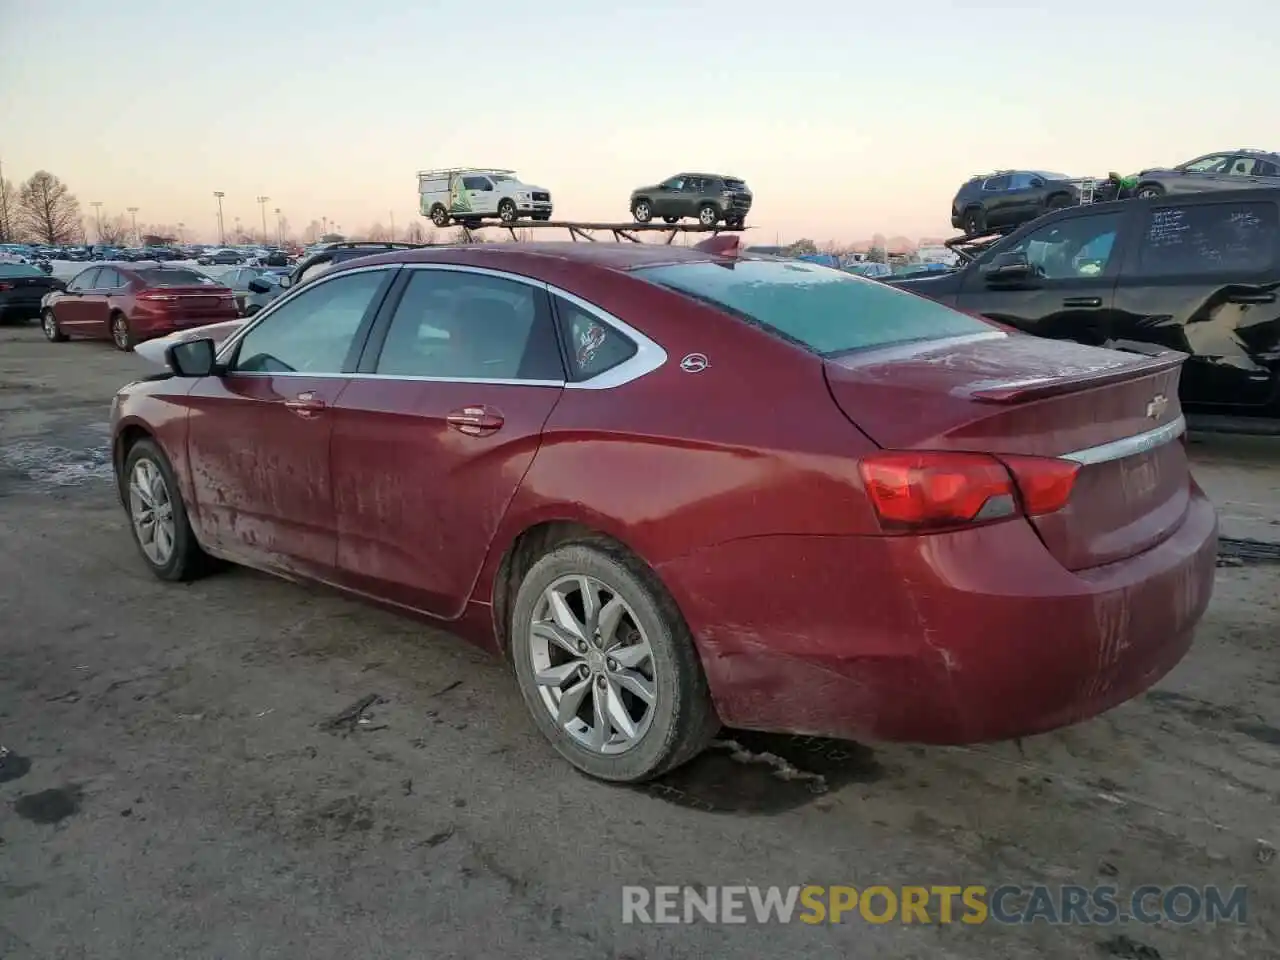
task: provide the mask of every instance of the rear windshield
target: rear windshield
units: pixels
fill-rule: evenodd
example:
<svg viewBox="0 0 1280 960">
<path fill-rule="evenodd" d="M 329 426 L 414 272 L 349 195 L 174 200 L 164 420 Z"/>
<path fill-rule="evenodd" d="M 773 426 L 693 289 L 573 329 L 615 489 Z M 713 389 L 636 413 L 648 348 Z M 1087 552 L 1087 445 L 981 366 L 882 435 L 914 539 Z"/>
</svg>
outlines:
<svg viewBox="0 0 1280 960">
<path fill-rule="evenodd" d="M 192 270 L 163 268 L 136 270 L 137 275 L 150 287 L 165 287 L 199 285 L 216 285 L 216 281 L 204 274 Z"/>
<path fill-rule="evenodd" d="M 0 277 L 43 277 L 47 275 L 36 267 L 24 264 L 16 264 L 0 263 Z"/>
<path fill-rule="evenodd" d="M 636 269 L 633 274 L 718 308 L 824 356 L 875 347 L 992 331 L 990 325 L 924 298 L 887 285 L 816 264 L 787 261 L 743 260 L 730 263 L 698 262 Z"/>
</svg>

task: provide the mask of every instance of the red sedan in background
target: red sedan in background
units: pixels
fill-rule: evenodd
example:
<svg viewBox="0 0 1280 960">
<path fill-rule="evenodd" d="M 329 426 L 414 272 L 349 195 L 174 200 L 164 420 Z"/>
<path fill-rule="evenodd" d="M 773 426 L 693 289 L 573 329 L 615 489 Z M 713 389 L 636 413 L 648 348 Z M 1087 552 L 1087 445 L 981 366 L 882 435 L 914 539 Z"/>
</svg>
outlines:
<svg viewBox="0 0 1280 960">
<path fill-rule="evenodd" d="M 202 273 L 188 269 L 159 266 L 94 265 L 82 271 L 60 292 L 49 296 L 41 313 L 42 329 L 51 342 L 64 341 L 70 337 L 111 340 L 119 350 L 129 351 L 138 343 L 179 330 L 237 318 L 238 313 L 232 291 Z"/>
<path fill-rule="evenodd" d="M 1217 515 L 1189 473 L 1177 389 L 1182 354 L 1144 356 L 1022 336 L 897 289 L 827 268 L 715 249 L 564 243 L 405 250 L 351 262 L 290 291 L 220 344 L 199 338 L 170 348 L 173 376 L 124 386 L 113 403 L 114 458 L 120 493 L 145 562 L 164 580 L 190 579 L 218 558 L 319 581 L 429 617 L 508 657 L 535 723 L 563 756 L 589 774 L 618 782 L 648 779 L 693 757 L 724 723 L 752 729 L 948 744 L 1025 736 L 1088 718 L 1144 691 L 1184 656 L 1213 589 Z"/>
</svg>

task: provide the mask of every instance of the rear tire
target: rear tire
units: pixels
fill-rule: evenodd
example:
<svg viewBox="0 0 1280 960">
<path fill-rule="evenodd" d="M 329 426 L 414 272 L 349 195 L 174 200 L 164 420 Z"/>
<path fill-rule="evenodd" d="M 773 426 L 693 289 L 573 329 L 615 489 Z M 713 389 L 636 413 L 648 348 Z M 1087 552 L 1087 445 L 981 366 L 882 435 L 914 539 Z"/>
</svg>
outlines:
<svg viewBox="0 0 1280 960">
<path fill-rule="evenodd" d="M 1134 192 L 1135 197 L 1141 199 L 1157 198 L 1165 195 L 1165 191 L 1163 187 L 1155 183 L 1141 184 Z"/>
<path fill-rule="evenodd" d="M 135 344 L 134 336 L 126 316 L 119 312 L 112 312 L 109 321 L 109 327 L 112 341 L 116 348 L 124 352 L 131 352 Z"/>
<path fill-rule="evenodd" d="M 177 481 L 168 459 L 158 445 L 151 439 L 140 439 L 130 448 L 126 456 L 120 482 L 133 538 L 144 560 L 155 576 L 165 581 L 188 581 L 204 575 L 215 565 L 198 543 L 192 530 Z"/>
<path fill-rule="evenodd" d="M 57 322 L 55 313 L 51 308 L 46 308 L 42 313 L 41 322 L 42 329 L 47 339 L 51 342 L 65 342 L 68 338 L 66 334 L 62 332 Z"/>
<path fill-rule="evenodd" d="M 985 230 L 984 218 L 979 210 L 973 209 L 966 212 L 963 219 L 963 229 L 966 236 L 973 236 L 981 234 Z"/>
<path fill-rule="evenodd" d="M 511 656 L 521 693 L 539 729 L 563 757 L 587 775 L 611 782 L 638 782 L 654 778 L 692 759 L 711 742 L 720 727 L 694 642 L 678 608 L 649 569 L 610 541 L 594 540 L 562 545 L 539 559 L 522 579 L 511 614 Z M 596 597 L 595 614 L 585 611 L 584 590 Z"/>
<path fill-rule="evenodd" d="M 441 228 L 446 227 L 449 223 L 450 217 L 446 208 L 440 204 L 435 204 L 430 211 L 430 218 L 435 226 Z"/>
</svg>

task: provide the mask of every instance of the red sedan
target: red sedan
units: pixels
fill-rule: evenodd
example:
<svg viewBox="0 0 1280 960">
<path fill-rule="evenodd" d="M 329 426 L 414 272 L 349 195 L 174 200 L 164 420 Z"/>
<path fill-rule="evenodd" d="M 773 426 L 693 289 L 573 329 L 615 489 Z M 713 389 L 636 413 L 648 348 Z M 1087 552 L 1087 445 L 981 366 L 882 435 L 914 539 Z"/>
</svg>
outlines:
<svg viewBox="0 0 1280 960">
<path fill-rule="evenodd" d="M 237 318 L 238 314 L 233 292 L 204 274 L 188 269 L 158 266 L 147 267 L 113 264 L 89 267 L 76 276 L 64 290 L 49 297 L 41 313 L 42 328 L 49 341 L 60 342 L 72 337 L 111 340 L 119 350 L 130 351 L 137 343 L 184 329 Z"/>
<path fill-rule="evenodd" d="M 1181 660 L 1210 598 L 1216 564 L 1217 515 L 1189 473 L 1177 390 L 1181 355 L 1144 356 L 1022 336 L 902 291 L 824 267 L 722 251 L 625 244 L 498 244 L 401 251 L 351 262 L 291 290 L 220 345 L 198 339 L 170 348 L 171 378 L 129 384 L 114 399 L 114 457 L 120 492 L 145 562 L 164 580 L 190 579 L 217 558 L 332 585 L 433 619 L 508 657 L 535 722 L 560 753 L 590 775 L 623 782 L 652 777 L 694 756 L 723 724 L 763 730 L 948 744 L 1023 736 L 1083 720 L 1139 694 Z"/>
</svg>

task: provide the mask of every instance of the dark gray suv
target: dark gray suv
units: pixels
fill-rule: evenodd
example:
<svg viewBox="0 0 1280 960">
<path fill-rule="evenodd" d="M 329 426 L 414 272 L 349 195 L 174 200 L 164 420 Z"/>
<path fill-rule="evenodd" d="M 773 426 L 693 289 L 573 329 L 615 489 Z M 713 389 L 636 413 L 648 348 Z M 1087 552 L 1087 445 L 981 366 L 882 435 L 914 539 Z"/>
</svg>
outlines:
<svg viewBox="0 0 1280 960">
<path fill-rule="evenodd" d="M 1245 149 L 1237 149 L 1208 154 L 1171 168 L 1155 168 L 1144 170 L 1135 175 L 1136 183 L 1132 189 L 1133 195 L 1142 198 L 1221 190 L 1234 190 L 1243 188 L 1280 186 L 1280 152 Z"/>
<path fill-rule="evenodd" d="M 632 191 L 630 205 L 632 216 L 638 223 L 647 223 L 657 216 L 668 224 L 674 224 L 687 217 L 696 217 L 704 227 L 713 227 L 722 221 L 730 228 L 742 228 L 754 197 L 742 179 L 718 174 L 681 173 L 658 184 L 640 187 Z"/>
</svg>

